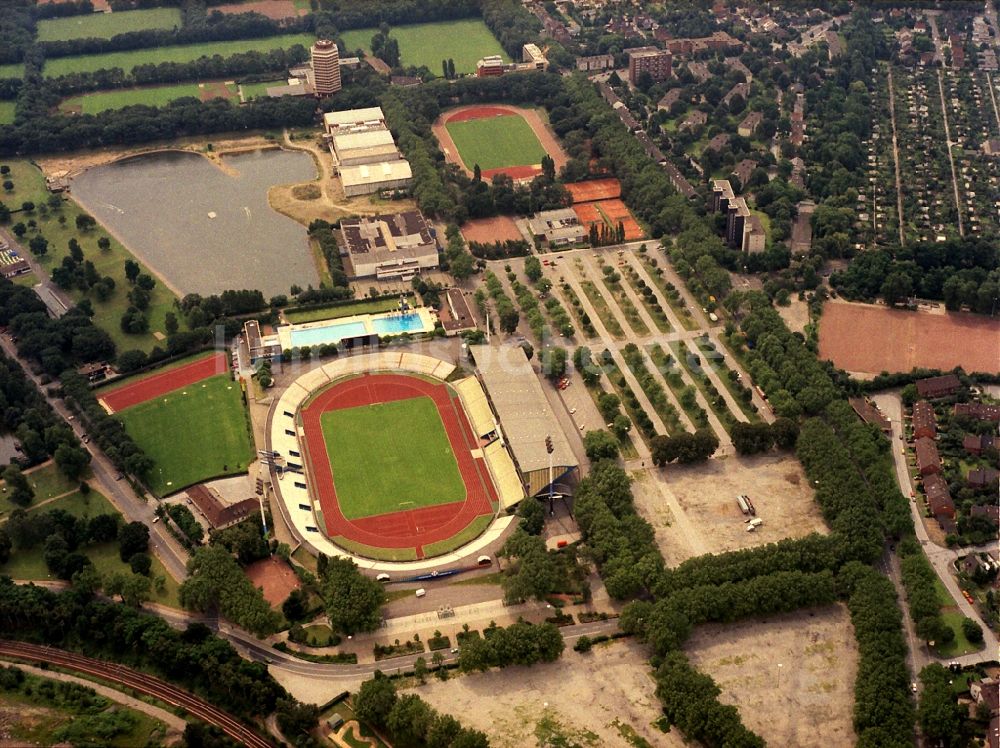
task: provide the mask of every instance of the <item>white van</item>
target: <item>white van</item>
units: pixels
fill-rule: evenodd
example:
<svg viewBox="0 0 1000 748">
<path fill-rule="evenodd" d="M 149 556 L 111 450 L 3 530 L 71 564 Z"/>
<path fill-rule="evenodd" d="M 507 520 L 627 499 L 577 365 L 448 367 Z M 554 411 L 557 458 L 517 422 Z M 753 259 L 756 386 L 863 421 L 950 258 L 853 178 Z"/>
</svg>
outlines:
<svg viewBox="0 0 1000 748">
<path fill-rule="evenodd" d="M 376 576 L 376 581 L 385 583 L 390 581 L 390 575 L 386 573 L 381 573 Z"/>
<path fill-rule="evenodd" d="M 417 588 L 415 595 L 419 598 L 424 597 L 426 594 L 426 589 L 422 588 L 418 589 Z"/>
</svg>

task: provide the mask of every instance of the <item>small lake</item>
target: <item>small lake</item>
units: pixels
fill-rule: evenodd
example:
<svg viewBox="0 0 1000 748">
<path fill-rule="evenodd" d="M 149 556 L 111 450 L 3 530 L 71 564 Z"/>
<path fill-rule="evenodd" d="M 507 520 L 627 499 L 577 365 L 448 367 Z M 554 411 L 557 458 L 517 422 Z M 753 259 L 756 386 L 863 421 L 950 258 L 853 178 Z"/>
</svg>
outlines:
<svg viewBox="0 0 1000 748">
<path fill-rule="evenodd" d="M 271 186 L 313 180 L 317 175 L 313 159 L 305 153 L 273 149 L 223 157 L 224 170 L 197 153 L 165 152 L 143 155 L 89 169 L 72 180 L 72 195 L 138 257 L 183 294 L 192 293 L 207 295 L 230 289 L 259 289 L 266 297 L 288 292 L 291 285 L 318 285 L 319 280 L 304 226 L 270 208 L 266 196 Z"/>
</svg>

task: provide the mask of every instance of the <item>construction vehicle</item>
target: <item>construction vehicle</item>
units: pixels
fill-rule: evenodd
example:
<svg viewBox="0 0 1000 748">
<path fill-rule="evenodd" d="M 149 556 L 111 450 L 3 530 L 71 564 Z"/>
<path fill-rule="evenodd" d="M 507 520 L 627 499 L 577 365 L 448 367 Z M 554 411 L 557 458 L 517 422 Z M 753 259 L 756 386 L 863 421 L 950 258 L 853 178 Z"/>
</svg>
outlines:
<svg viewBox="0 0 1000 748">
<path fill-rule="evenodd" d="M 750 515 L 750 506 L 746 499 L 743 495 L 737 495 L 737 502 L 741 511 L 745 515 Z"/>
</svg>

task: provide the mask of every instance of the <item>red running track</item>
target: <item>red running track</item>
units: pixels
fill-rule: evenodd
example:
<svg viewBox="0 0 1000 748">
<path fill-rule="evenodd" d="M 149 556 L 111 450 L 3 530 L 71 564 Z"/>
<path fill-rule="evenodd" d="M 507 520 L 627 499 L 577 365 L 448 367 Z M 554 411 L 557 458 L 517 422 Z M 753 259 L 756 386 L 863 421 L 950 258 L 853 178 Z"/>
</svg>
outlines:
<svg viewBox="0 0 1000 748">
<path fill-rule="evenodd" d="M 99 398 L 113 413 L 150 400 L 182 387 L 194 384 L 210 377 L 230 371 L 226 353 L 218 353 L 179 367 L 146 377 L 99 394 Z"/>
<path fill-rule="evenodd" d="M 423 546 L 453 537 L 479 516 L 493 513 L 492 505 L 498 498 L 484 461 L 473 457 L 471 450 L 480 446 L 461 407 L 444 384 L 435 384 L 416 377 L 396 374 L 366 374 L 333 386 L 321 393 L 301 411 L 308 462 L 314 493 L 319 499 L 328 535 L 332 538 L 341 536 L 355 542 L 382 548 L 415 548 L 418 558 L 423 558 Z M 437 407 L 466 488 L 465 501 L 395 512 L 352 520 L 345 518 L 339 507 L 332 468 L 321 426 L 321 414 L 335 410 L 428 396 Z"/>
</svg>

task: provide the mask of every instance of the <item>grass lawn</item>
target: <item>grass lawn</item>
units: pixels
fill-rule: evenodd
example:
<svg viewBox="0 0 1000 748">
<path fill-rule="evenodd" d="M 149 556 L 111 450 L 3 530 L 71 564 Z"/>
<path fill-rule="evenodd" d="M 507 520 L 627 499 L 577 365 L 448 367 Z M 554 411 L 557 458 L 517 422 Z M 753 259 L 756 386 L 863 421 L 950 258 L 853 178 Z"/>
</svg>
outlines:
<svg viewBox="0 0 1000 748">
<path fill-rule="evenodd" d="M 282 78 L 278 80 L 266 81 L 262 82 L 245 84 L 240 85 L 243 94 L 244 100 L 249 101 L 250 99 L 267 96 L 266 88 L 275 86 L 284 85 L 288 82 Z"/>
<path fill-rule="evenodd" d="M 503 49 L 481 19 L 463 19 L 459 20 L 391 27 L 390 36 L 398 41 L 402 66 L 426 66 L 432 74 L 440 76 L 442 71 L 442 59 L 454 59 L 456 73 L 474 73 L 477 61 L 484 56 L 499 55 L 506 61 L 510 61 Z M 341 32 L 341 39 L 349 53 L 361 48 L 370 55 L 370 41 L 378 29 L 367 28 Z"/>
<path fill-rule="evenodd" d="M 37 25 L 37 42 L 58 41 L 85 38 L 110 38 L 121 33 L 151 29 L 170 29 L 181 26 L 181 14 L 178 8 L 153 8 L 153 9 L 108 13 L 93 13 L 60 18 L 40 20 Z"/>
<path fill-rule="evenodd" d="M 475 539 L 487 529 L 493 520 L 493 514 L 478 516 L 466 527 L 455 535 L 445 540 L 425 545 L 423 549 L 425 558 L 447 553 Z"/>
<path fill-rule="evenodd" d="M 27 473 L 26 474 L 35 494 L 32 504 L 28 508 L 34 507 L 46 500 L 75 491 L 79 485 L 69 481 L 63 476 L 54 463 L 50 463 Z M 0 522 L 5 521 L 6 517 L 19 506 L 8 501 L 8 496 L 5 487 L 0 493 Z"/>
<path fill-rule="evenodd" d="M 56 210 L 50 209 L 44 214 L 37 208 L 31 216 L 20 212 L 12 213 L 11 222 L 15 224 L 33 219 L 38 223 L 38 230 L 49 242 L 48 253 L 37 260 L 49 271 L 60 264 L 63 258 L 69 254 L 68 243 L 71 238 L 78 239 L 87 259 L 92 261 L 100 275 L 113 277 L 116 284 L 115 291 L 107 302 L 99 302 L 89 294 L 76 290 L 69 292 L 73 299 L 78 300 L 90 296 L 95 312 L 94 322 L 110 334 L 120 350 L 139 349 L 148 351 L 158 342 L 152 333 L 165 330 L 165 314 L 173 310 L 174 295 L 160 282 L 152 291 L 150 306 L 147 312 L 150 322 L 150 332 L 139 336 L 121 332 L 120 320 L 128 305 L 127 295 L 129 286 L 124 274 L 124 260 L 135 259 L 128 250 L 113 237 L 109 236 L 111 243 L 110 249 L 104 252 L 97 247 L 98 238 L 109 235 L 100 227 L 87 232 L 80 232 L 75 225 L 76 216 L 84 212 L 70 199 L 65 199 Z M 44 184 L 44 177 L 39 169 L 26 160 L 0 159 L 0 163 L 5 163 L 11 167 L 9 178 L 15 185 L 13 192 L 0 192 L 0 200 L 12 207 L 29 200 L 39 206 L 45 204 L 49 196 Z M 23 244 L 26 253 L 28 240 L 36 233 L 29 229 Z M 143 266 L 143 272 L 156 276 Z"/>
<path fill-rule="evenodd" d="M 95 92 L 63 100 L 60 104 L 60 110 L 70 112 L 81 112 L 85 114 L 96 114 L 108 110 L 118 109 L 133 105 L 164 106 L 174 100 L 185 97 L 200 99 L 203 88 L 197 83 L 185 83 L 173 85 L 145 87 Z M 235 86 L 228 86 L 229 98 L 236 100 L 237 94 Z"/>
<path fill-rule="evenodd" d="M 219 55 L 223 57 L 250 51 L 267 52 L 278 49 L 288 49 L 298 44 L 308 48 L 316 38 L 310 34 L 295 34 L 261 38 L 152 48 L 83 56 L 59 58 L 46 62 L 44 70 L 45 77 L 57 77 L 73 73 L 90 72 L 102 69 L 121 68 L 128 74 L 136 65 L 170 62 L 184 63 L 193 61 L 201 57 Z"/>
<path fill-rule="evenodd" d="M 934 647 L 940 657 L 950 657 L 972 653 L 982 648 L 974 645 L 966 638 L 962 627 L 962 623 L 965 617 L 960 610 L 947 610 L 942 612 L 942 619 L 953 631 L 956 637 L 948 645 Z"/>
<path fill-rule="evenodd" d="M 465 165 L 472 170 L 477 163 L 482 170 L 486 170 L 510 166 L 539 164 L 546 153 L 528 124 L 522 117 L 515 115 L 505 115 L 496 117 L 448 123 L 446 127 L 456 146 Z"/>
<path fill-rule="evenodd" d="M 335 536 L 331 538 L 335 544 L 359 556 L 382 561 L 413 561 L 417 559 L 415 547 L 395 548 L 375 547 L 351 540 L 343 536 Z"/>
<path fill-rule="evenodd" d="M 428 396 L 332 411 L 321 415 L 322 429 L 333 473 L 339 504 L 346 519 L 354 519 L 421 507 L 463 501 L 466 493 L 456 460 L 435 403 Z"/>
<path fill-rule="evenodd" d="M 14 122 L 16 105 L 15 101 L 0 101 L 0 125 L 5 124 L 11 124 Z"/>
<path fill-rule="evenodd" d="M 335 306 L 328 306 L 306 310 L 286 313 L 286 319 L 292 323 L 302 323 L 340 318 L 361 314 L 374 314 L 398 309 L 399 301 L 397 297 L 386 298 L 367 301 L 362 300 L 354 303 Z M 412 306 L 415 302 L 411 294 L 407 299 Z"/>
<path fill-rule="evenodd" d="M 24 67 L 23 63 L 14 63 L 8 64 L 0 65 L 0 78 L 23 78 L 24 74 Z"/>
<path fill-rule="evenodd" d="M 149 479 L 149 486 L 155 495 L 164 496 L 206 479 L 245 472 L 252 455 L 240 386 L 223 373 L 151 401 L 139 404 L 118 413 L 128 432 L 155 463 Z"/>
</svg>

